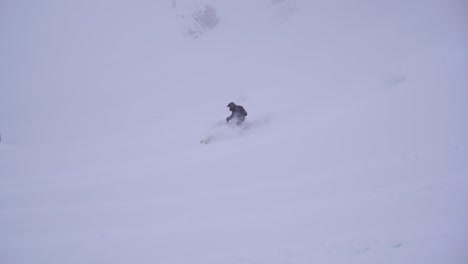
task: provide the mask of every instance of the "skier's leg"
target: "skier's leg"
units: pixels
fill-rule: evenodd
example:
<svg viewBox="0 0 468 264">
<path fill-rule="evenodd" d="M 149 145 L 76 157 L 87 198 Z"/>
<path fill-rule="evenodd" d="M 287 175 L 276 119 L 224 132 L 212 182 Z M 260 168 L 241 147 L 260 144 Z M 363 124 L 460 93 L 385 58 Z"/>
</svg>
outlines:
<svg viewBox="0 0 468 264">
<path fill-rule="evenodd" d="M 243 121 L 244 123 L 245 117 L 241 116 L 238 116 L 237 120 L 237 124 L 238 126 L 242 125 Z"/>
</svg>

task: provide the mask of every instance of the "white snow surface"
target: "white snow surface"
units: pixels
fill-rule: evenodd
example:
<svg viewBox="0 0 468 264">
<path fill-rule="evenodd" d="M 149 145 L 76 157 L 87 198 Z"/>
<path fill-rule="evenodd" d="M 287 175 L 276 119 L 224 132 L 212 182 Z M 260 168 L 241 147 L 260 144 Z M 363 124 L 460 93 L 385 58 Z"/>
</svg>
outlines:
<svg viewBox="0 0 468 264">
<path fill-rule="evenodd" d="M 354 1 L 336 0 L 156 0 L 69 0 L 2 0 L 0 4 L 0 264 L 148 263 L 163 264 L 204 264 L 419 263 L 467 264 L 468 256 L 468 2 L 463 0 L 358 0 Z M 223 122 L 230 113 L 225 105 L 232 101 L 244 106 L 249 114 L 243 128 L 229 127 Z M 214 8 L 219 22 L 211 29 L 199 26 L 191 15 L 204 4 Z M 194 27 L 202 30 L 197 38 L 188 33 Z M 199 142 L 210 137 L 209 145 Z"/>
</svg>

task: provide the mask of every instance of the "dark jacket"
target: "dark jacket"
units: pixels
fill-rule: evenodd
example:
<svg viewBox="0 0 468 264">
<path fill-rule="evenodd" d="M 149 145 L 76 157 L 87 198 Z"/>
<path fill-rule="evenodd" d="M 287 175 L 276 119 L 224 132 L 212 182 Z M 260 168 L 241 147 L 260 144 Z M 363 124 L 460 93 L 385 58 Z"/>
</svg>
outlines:
<svg viewBox="0 0 468 264">
<path fill-rule="evenodd" d="M 231 119 L 235 118 L 239 121 L 242 122 L 244 121 L 247 114 L 246 110 L 241 106 L 239 105 L 232 105 L 234 106 L 229 106 L 229 110 L 232 112 L 231 116 L 227 117 L 227 119 L 225 119 L 229 122 Z"/>
</svg>

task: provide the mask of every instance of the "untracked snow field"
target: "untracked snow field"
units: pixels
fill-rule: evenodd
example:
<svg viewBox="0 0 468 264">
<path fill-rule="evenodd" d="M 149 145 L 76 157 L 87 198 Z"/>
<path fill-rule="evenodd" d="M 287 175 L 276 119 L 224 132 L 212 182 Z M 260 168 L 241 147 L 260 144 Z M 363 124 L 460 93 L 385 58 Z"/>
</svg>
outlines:
<svg viewBox="0 0 468 264">
<path fill-rule="evenodd" d="M 114 1 L 106 0 L 62 1 L 2 0 L 0 6 L 0 264 L 150 264 L 351 264 L 397 263 L 402 264 L 467 264 L 468 258 L 468 2 L 461 0 L 370 1 L 318 0 L 158 0 Z M 242 128 L 224 124 L 230 113 L 226 105 L 231 101 L 244 106 L 249 114 Z"/>
</svg>

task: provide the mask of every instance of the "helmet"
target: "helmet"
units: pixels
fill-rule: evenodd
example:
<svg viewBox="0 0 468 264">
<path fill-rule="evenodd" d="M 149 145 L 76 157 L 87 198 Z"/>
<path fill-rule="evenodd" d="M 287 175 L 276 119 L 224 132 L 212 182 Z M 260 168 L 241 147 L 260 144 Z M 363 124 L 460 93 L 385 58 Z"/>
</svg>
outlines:
<svg viewBox="0 0 468 264">
<path fill-rule="evenodd" d="M 226 106 L 231 108 L 236 106 L 236 104 L 232 102 L 231 102 Z"/>
</svg>

